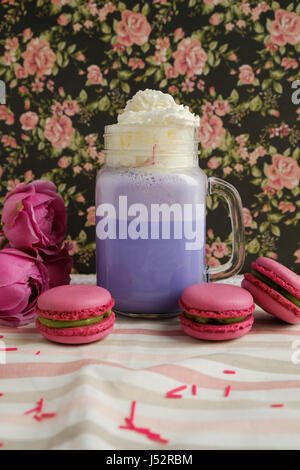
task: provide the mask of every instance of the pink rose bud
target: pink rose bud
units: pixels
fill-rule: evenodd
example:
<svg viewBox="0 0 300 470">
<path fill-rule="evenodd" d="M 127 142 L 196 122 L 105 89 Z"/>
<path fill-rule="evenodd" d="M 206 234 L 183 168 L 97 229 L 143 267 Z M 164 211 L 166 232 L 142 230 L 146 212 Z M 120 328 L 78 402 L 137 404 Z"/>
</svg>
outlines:
<svg viewBox="0 0 300 470">
<path fill-rule="evenodd" d="M 56 193 L 56 187 L 52 182 L 44 180 L 37 180 L 28 184 L 24 183 L 19 184 L 10 192 L 5 196 L 2 214 L 3 231 L 11 246 L 20 249 L 31 249 L 57 247 L 65 237 L 67 217 L 66 208 L 62 197 Z"/>
<path fill-rule="evenodd" d="M 42 262 L 26 253 L 12 248 L 5 248 L 0 251 L 0 325 L 15 327 L 30 323 L 34 317 L 34 308 L 37 298 L 44 290 L 48 289 L 48 276 L 47 271 Z"/>
</svg>

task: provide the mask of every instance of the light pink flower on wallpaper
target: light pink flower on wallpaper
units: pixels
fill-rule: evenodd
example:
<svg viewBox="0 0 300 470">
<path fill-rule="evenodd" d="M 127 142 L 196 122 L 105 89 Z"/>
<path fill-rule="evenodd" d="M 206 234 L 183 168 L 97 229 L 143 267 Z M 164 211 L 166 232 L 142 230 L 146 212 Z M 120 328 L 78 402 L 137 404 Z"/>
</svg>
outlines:
<svg viewBox="0 0 300 470">
<path fill-rule="evenodd" d="M 54 147 L 59 148 L 64 148 L 68 147 L 71 142 L 74 131 L 72 124 L 72 122 L 70 118 L 64 115 L 60 116 L 54 116 L 51 118 L 47 118 L 46 121 L 44 134 L 47 139 L 51 142 Z"/>
<path fill-rule="evenodd" d="M 37 126 L 39 119 L 38 115 L 34 112 L 30 111 L 27 112 L 22 114 L 19 119 L 22 126 L 22 129 L 26 131 L 31 130 Z"/>
<path fill-rule="evenodd" d="M 202 146 L 206 149 L 210 148 L 214 149 L 220 145 L 225 131 L 223 127 L 223 123 L 221 119 L 215 115 L 211 116 L 204 115 L 200 121 L 199 132 L 198 136 Z"/>
<path fill-rule="evenodd" d="M 68 0 L 51 0 L 51 3 L 55 5 L 62 5 L 62 6 L 67 4 L 70 1 Z"/>
<path fill-rule="evenodd" d="M 10 50 L 8 51 L 13 51 L 17 49 L 19 45 L 19 41 L 17 37 L 12 37 L 14 38 L 7 38 L 5 42 L 5 49 Z"/>
<path fill-rule="evenodd" d="M 278 9 L 275 13 L 275 20 L 270 24 L 269 30 L 271 34 L 271 42 L 276 44 L 280 46 L 288 44 L 295 45 L 300 41 L 300 16 L 296 13 L 287 11 L 282 9 Z"/>
<path fill-rule="evenodd" d="M 243 84 L 253 84 L 255 79 L 255 75 L 251 66 L 246 64 L 239 67 L 239 78 Z"/>
<path fill-rule="evenodd" d="M 294 256 L 296 257 L 295 263 L 300 263 L 300 249 L 299 249 L 294 252 Z"/>
<path fill-rule="evenodd" d="M 87 209 L 87 222 L 91 225 L 95 225 L 96 222 L 95 221 L 96 214 L 95 210 L 95 206 L 92 206 Z"/>
<path fill-rule="evenodd" d="M 63 103 L 63 109 L 66 115 L 71 116 L 75 115 L 79 110 L 79 107 L 76 101 L 77 100 L 70 100 L 72 101 L 66 100 Z"/>
<path fill-rule="evenodd" d="M 146 43 L 151 31 L 151 27 L 146 18 L 143 14 L 139 13 L 135 13 L 127 9 L 122 12 L 122 20 L 118 22 L 116 29 L 117 34 L 119 43 L 125 46 L 130 46 L 136 44 L 140 46 Z"/>
<path fill-rule="evenodd" d="M 219 168 L 220 164 L 217 158 L 216 157 L 212 157 L 208 160 L 207 164 L 208 168 L 213 169 Z"/>
<path fill-rule="evenodd" d="M 281 200 L 278 206 L 279 210 L 284 214 L 288 212 L 292 212 L 291 213 L 295 211 L 296 207 L 292 202 L 282 201 Z"/>
<path fill-rule="evenodd" d="M 280 154 L 274 154 L 272 158 L 272 165 L 269 166 L 267 170 L 268 184 L 270 187 L 279 190 L 285 188 L 291 189 L 297 187 L 299 183 L 300 175 L 300 168 L 296 160 L 290 157 L 285 156 Z"/>
<path fill-rule="evenodd" d="M 183 75 L 187 73 L 188 77 L 195 75 L 200 75 L 202 72 L 207 60 L 207 56 L 199 41 L 195 39 L 186 38 L 179 43 L 176 51 L 173 55 L 174 59 L 174 68 L 178 73 Z"/>
<path fill-rule="evenodd" d="M 209 266 L 219 266 L 221 264 L 219 260 L 216 258 L 212 256 L 213 257 L 209 257 L 206 261 L 206 264 Z"/>
<path fill-rule="evenodd" d="M 88 70 L 87 78 L 90 82 L 90 83 L 94 85 L 101 84 L 102 82 L 103 77 L 102 73 L 100 69 L 97 65 L 92 65 L 88 67 L 87 72 Z"/>
<path fill-rule="evenodd" d="M 34 38 L 28 43 L 25 51 L 22 55 L 24 62 L 24 68 L 27 73 L 31 75 L 36 75 L 38 77 L 51 74 L 52 69 L 56 60 L 56 56 L 50 46 L 48 41 L 38 38 Z"/>
<path fill-rule="evenodd" d="M 160 50 L 164 50 L 168 48 L 170 45 L 170 41 L 168 37 L 163 37 L 165 38 L 158 38 L 155 45 L 156 49 Z"/>
<path fill-rule="evenodd" d="M 250 210 L 247 208 L 243 207 L 243 218 L 244 226 L 247 227 L 251 227 L 253 220 Z"/>
<path fill-rule="evenodd" d="M 62 156 L 58 161 L 58 166 L 61 168 L 67 168 L 70 164 L 69 158 L 65 156 Z"/>
<path fill-rule="evenodd" d="M 213 104 L 214 106 L 215 113 L 219 116 L 223 116 L 227 114 L 230 110 L 230 107 L 227 100 L 215 100 Z"/>
<path fill-rule="evenodd" d="M 182 28 L 180 27 L 178 28 L 176 28 L 174 32 L 174 36 L 179 39 L 182 39 L 184 36 L 184 32 Z"/>
<path fill-rule="evenodd" d="M 21 66 L 20 65 L 16 65 L 14 70 L 15 72 L 16 78 L 21 79 L 26 78 L 28 75 L 25 69 Z"/>
<path fill-rule="evenodd" d="M 219 14 L 215 13 L 209 18 L 209 23 L 212 25 L 216 26 L 220 24 L 222 20 L 222 19 Z"/>
<path fill-rule="evenodd" d="M 23 34 L 23 38 L 26 40 L 31 39 L 33 35 L 32 30 L 30 28 L 26 28 L 25 30 L 24 28 Z"/>
<path fill-rule="evenodd" d="M 138 58 L 130 58 L 128 62 L 128 66 L 133 70 L 139 69 L 143 69 L 145 66 L 145 64 L 143 60 Z"/>
<path fill-rule="evenodd" d="M 168 79 L 170 79 L 178 77 L 178 73 L 175 69 L 175 68 L 170 65 L 166 65 L 165 68 L 165 74 Z"/>
<path fill-rule="evenodd" d="M 62 14 L 58 17 L 57 22 L 60 26 L 66 26 L 69 22 L 70 20 L 67 15 L 63 14 Z"/>
<path fill-rule="evenodd" d="M 228 254 L 228 248 L 225 242 L 213 242 L 211 246 L 211 247 L 213 254 L 216 258 L 222 258 L 226 255 Z"/>
<path fill-rule="evenodd" d="M 292 58 L 284 57 L 281 62 L 281 66 L 286 70 L 291 69 L 289 68 L 296 69 L 299 65 L 296 59 Z"/>
</svg>

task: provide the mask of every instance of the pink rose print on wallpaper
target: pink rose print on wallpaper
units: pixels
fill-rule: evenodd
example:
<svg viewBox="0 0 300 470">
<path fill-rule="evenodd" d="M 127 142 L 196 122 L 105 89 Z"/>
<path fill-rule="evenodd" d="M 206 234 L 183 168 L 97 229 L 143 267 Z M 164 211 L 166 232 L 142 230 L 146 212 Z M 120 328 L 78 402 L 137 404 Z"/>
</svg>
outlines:
<svg viewBox="0 0 300 470">
<path fill-rule="evenodd" d="M 37 211 L 36 198 L 44 198 L 38 213 L 39 221 L 47 211 L 49 216 L 42 229 L 43 237 L 33 226 L 30 232 L 33 244 L 42 243 L 57 207 L 47 203 L 47 194 L 32 191 L 31 195 L 21 195 L 18 185 L 40 179 L 54 183 L 61 198 L 68 207 L 67 241 L 61 246 L 43 252 L 43 259 L 53 280 L 61 273 L 61 281 L 68 280 L 68 253 L 74 255 L 74 271 L 95 272 L 95 229 L 94 184 L 96 173 L 104 162 L 103 145 L 103 126 L 115 122 L 127 102 L 138 89 L 154 88 L 171 94 L 177 102 L 185 104 L 202 118 L 199 130 L 200 166 L 208 174 L 224 178 L 237 187 L 242 197 L 247 251 L 245 271 L 258 255 L 273 257 L 300 273 L 300 245 L 299 234 L 300 212 L 300 133 L 299 128 L 300 106 L 291 102 L 292 82 L 299 78 L 300 28 L 300 6 L 297 1 L 211 0 L 158 0 L 150 1 L 38 0 L 34 2 L 1 1 L 0 79 L 6 83 L 6 104 L 0 104 L 0 211 L 3 219 L 9 221 L 5 229 L 13 231 L 12 217 L 9 208 L 12 198 L 20 198 L 12 212 L 24 207 L 24 225 L 30 207 Z M 207 263 L 212 266 L 225 262 L 231 254 L 230 229 L 224 207 L 217 198 L 209 196 L 207 202 L 208 209 L 206 251 Z M 10 199 L 3 201 L 7 191 L 14 191 Z M 38 269 L 27 261 L 29 271 Z M 0 232 L 0 243 L 6 243 Z"/>
</svg>

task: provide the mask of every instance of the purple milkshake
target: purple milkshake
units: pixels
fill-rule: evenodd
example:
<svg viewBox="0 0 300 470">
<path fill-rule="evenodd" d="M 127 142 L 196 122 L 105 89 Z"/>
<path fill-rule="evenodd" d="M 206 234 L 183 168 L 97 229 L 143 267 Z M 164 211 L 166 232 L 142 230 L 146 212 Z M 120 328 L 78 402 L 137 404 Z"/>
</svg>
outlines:
<svg viewBox="0 0 300 470">
<path fill-rule="evenodd" d="M 207 282 L 208 272 L 205 263 L 205 204 L 207 193 L 215 192 L 226 199 L 230 207 L 233 229 L 233 247 L 231 260 L 224 266 L 213 268 L 210 272 L 214 278 L 228 277 L 240 269 L 243 259 L 243 239 L 242 206 L 236 190 L 227 183 L 212 177 L 208 180 L 198 165 L 198 139 L 199 117 L 192 114 L 186 106 L 178 105 L 171 96 L 160 91 L 146 90 L 137 93 L 127 104 L 123 113 L 119 115 L 117 124 L 105 127 L 105 150 L 106 163 L 97 176 L 96 189 L 96 250 L 97 284 L 109 290 L 115 300 L 115 311 L 129 316 L 153 318 L 173 316 L 180 312 L 178 301 L 184 289 L 191 284 Z"/>
<path fill-rule="evenodd" d="M 182 175 L 182 170 L 163 173 L 158 170 L 143 172 L 139 170 L 105 167 L 98 175 L 96 189 L 96 208 L 103 204 L 109 204 L 116 208 L 116 217 L 110 217 L 111 227 L 116 226 L 114 236 L 103 239 L 96 238 L 97 254 L 97 283 L 110 291 L 116 303 L 116 310 L 126 313 L 143 314 L 173 314 L 180 311 L 178 300 L 183 290 L 189 285 L 206 281 L 205 270 L 205 209 L 206 179 L 199 168 L 191 168 Z M 140 223 L 136 231 L 140 238 L 132 239 L 132 234 L 128 229 L 134 217 L 130 216 L 125 220 L 119 219 L 119 196 L 126 195 L 128 209 L 134 205 L 143 203 L 150 217 L 139 218 Z M 170 211 L 170 217 L 161 218 L 154 225 L 151 219 L 151 206 L 166 204 L 166 208 L 178 208 L 177 213 Z M 120 225 L 126 226 L 123 235 L 124 239 L 120 239 Z M 97 228 L 100 220 L 104 217 L 96 216 Z M 183 208 L 190 208 L 190 212 L 185 213 Z M 108 216 L 104 225 L 109 226 Z M 139 232 L 142 224 L 143 232 Z M 103 210 L 103 216 L 107 215 Z"/>
</svg>

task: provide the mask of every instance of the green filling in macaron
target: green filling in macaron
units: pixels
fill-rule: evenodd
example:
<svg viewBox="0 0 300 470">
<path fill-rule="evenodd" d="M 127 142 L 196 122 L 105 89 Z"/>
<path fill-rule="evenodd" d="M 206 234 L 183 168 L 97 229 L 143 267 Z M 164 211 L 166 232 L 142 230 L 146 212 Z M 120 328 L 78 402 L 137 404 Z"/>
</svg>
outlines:
<svg viewBox="0 0 300 470">
<path fill-rule="evenodd" d="M 296 298 L 294 295 L 289 292 L 284 288 L 276 283 L 260 272 L 259 272 L 255 270 L 251 270 L 251 274 L 256 278 L 260 280 L 289 300 L 297 306 L 300 307 L 300 299 Z"/>
<path fill-rule="evenodd" d="M 38 316 L 39 321 L 44 325 L 51 328 L 65 328 L 76 327 L 92 325 L 93 324 L 98 323 L 106 317 L 110 317 L 111 311 L 108 311 L 103 314 L 99 316 L 87 318 L 86 319 L 71 321 L 67 321 L 53 320 L 44 317 Z"/>
<path fill-rule="evenodd" d="M 211 318 L 201 317 L 184 312 L 185 316 L 189 319 L 198 323 L 205 324 L 228 324 L 237 323 L 242 321 L 246 319 L 246 316 L 239 317 L 225 318 Z"/>
</svg>

